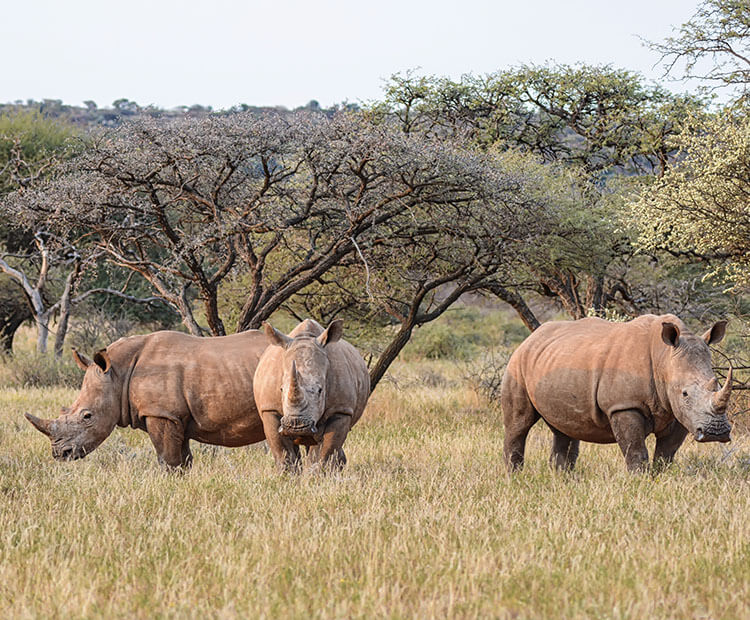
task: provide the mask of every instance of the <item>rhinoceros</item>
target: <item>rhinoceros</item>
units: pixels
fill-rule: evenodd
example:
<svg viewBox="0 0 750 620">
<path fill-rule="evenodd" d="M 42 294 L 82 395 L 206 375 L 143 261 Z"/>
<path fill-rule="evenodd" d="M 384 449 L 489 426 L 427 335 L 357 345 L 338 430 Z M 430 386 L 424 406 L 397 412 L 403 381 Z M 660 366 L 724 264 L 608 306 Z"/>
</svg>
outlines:
<svg viewBox="0 0 750 620">
<path fill-rule="evenodd" d="M 271 344 L 262 355 L 255 372 L 255 402 L 261 417 L 268 444 L 278 467 L 285 471 L 297 471 L 301 466 L 300 445 L 308 446 L 308 458 L 314 466 L 341 467 L 347 462 L 342 446 L 351 428 L 361 417 L 369 396 L 370 385 L 367 367 L 361 355 L 351 344 L 341 339 L 344 324 L 339 320 L 333 321 L 325 330 L 314 321 L 308 319 L 300 323 L 288 336 L 265 323 L 265 332 Z"/>
<path fill-rule="evenodd" d="M 188 440 L 230 447 L 247 445 L 264 440 L 263 426 L 253 400 L 253 376 L 261 355 L 269 344 L 265 334 L 257 329 L 225 337 L 201 338 L 177 332 L 163 331 L 120 339 L 95 355 L 92 360 L 74 350 L 74 359 L 85 372 L 81 391 L 71 408 L 63 408 L 61 416 L 54 420 L 45 420 L 26 414 L 27 419 L 51 440 L 53 457 L 58 460 L 79 459 L 92 451 L 108 437 L 116 426 L 144 429 L 151 438 L 160 462 L 170 467 L 188 467 L 193 463 Z"/>
<path fill-rule="evenodd" d="M 709 346 L 723 340 L 727 321 L 719 321 L 700 337 L 693 335 L 677 316 L 667 315 L 645 315 L 623 324 L 592 318 L 544 323 L 522 343 L 510 358 L 501 385 L 501 400 L 505 430 L 504 453 L 507 467 L 512 470 L 523 465 L 526 436 L 530 429 L 541 417 L 553 431 L 552 465 L 572 470 L 578 455 L 579 442 L 618 443 L 629 470 L 642 470 L 648 467 L 648 454 L 644 438 L 652 432 L 656 437 L 654 464 L 660 466 L 670 463 L 689 431 L 698 442 L 729 441 L 731 428 L 726 413 L 731 390 L 732 367 L 721 390 L 712 368 Z"/>
</svg>

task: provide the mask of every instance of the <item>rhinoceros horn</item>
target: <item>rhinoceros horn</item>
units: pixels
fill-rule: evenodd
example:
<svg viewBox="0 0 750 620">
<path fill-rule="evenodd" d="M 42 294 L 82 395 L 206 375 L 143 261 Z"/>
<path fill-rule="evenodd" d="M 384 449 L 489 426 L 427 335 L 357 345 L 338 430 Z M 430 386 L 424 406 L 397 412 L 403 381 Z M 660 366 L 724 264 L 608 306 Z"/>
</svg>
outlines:
<svg viewBox="0 0 750 620">
<path fill-rule="evenodd" d="M 51 428 L 50 428 L 52 421 L 38 418 L 28 413 L 24 413 L 26 419 L 38 430 L 50 438 L 52 435 Z"/>
<path fill-rule="evenodd" d="M 303 399 L 302 391 L 299 385 L 297 369 L 296 368 L 296 362 L 294 359 L 292 362 L 290 374 L 289 401 L 293 403 L 300 403 Z"/>
<path fill-rule="evenodd" d="M 732 387 L 732 383 L 733 369 L 731 363 L 730 364 L 724 386 L 713 396 L 713 407 L 716 412 L 724 412 L 728 405 Z"/>
</svg>

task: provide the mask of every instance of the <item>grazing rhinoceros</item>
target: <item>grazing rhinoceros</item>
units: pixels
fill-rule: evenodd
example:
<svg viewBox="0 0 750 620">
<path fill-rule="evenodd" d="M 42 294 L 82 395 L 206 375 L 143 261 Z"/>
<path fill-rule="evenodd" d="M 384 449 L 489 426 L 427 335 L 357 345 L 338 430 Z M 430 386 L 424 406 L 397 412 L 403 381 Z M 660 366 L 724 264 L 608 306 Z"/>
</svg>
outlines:
<svg viewBox="0 0 750 620">
<path fill-rule="evenodd" d="M 313 320 L 304 320 L 287 336 L 266 323 L 265 330 L 271 344 L 263 354 L 255 372 L 255 403 L 262 419 L 268 444 L 278 466 L 285 471 L 296 471 L 301 467 L 299 445 L 306 445 L 311 462 L 341 467 L 347 462 L 342 446 L 350 429 L 361 417 L 370 393 L 369 374 L 363 358 L 352 345 L 341 339 L 343 329 L 341 320 L 333 321 L 325 330 Z"/>
<path fill-rule="evenodd" d="M 554 433 L 551 463 L 561 468 L 571 469 L 577 459 L 580 440 L 598 443 L 619 443 L 629 470 L 645 469 L 649 462 L 644 438 L 652 432 L 657 437 L 653 463 L 670 463 L 689 431 L 699 442 L 728 441 L 731 428 L 726 415 L 731 388 L 731 369 L 722 390 L 713 373 L 708 345 L 719 342 L 724 337 L 726 321 L 719 321 L 700 338 L 690 333 L 678 317 L 669 315 L 646 315 L 625 323 L 614 323 L 596 318 L 545 323 L 530 335 L 511 356 L 502 381 L 501 396 L 505 430 L 504 453 L 507 466 L 512 470 L 523 465 L 526 436 L 533 425 L 541 416 Z"/>
<path fill-rule="evenodd" d="M 26 418 L 52 441 L 52 456 L 58 460 L 83 458 L 106 439 L 116 426 L 137 428 L 148 432 L 161 462 L 171 467 L 188 467 L 192 461 L 188 440 L 223 446 L 242 446 L 264 440 L 263 426 L 253 400 L 253 377 L 258 361 L 269 343 L 264 333 L 254 330 L 224 337 L 200 338 L 177 332 L 164 331 L 121 339 L 95 354 L 92 361 L 74 350 L 72 355 L 85 373 L 80 394 L 71 408 L 63 408 L 62 415 L 54 420 L 42 420 L 26 413 Z"/>
</svg>

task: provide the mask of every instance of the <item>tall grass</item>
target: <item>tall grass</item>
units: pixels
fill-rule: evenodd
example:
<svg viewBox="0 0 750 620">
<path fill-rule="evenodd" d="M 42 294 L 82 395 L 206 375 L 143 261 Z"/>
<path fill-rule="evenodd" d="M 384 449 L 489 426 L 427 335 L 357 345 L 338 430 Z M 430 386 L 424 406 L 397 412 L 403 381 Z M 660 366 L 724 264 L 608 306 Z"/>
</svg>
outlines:
<svg viewBox="0 0 750 620">
<path fill-rule="evenodd" d="M 346 442 L 349 464 L 341 474 L 284 476 L 275 472 L 270 455 L 256 446 L 232 450 L 196 446 L 194 470 L 182 476 L 161 471 L 145 433 L 120 429 L 83 462 L 61 463 L 51 461 L 48 441 L 22 419 L 22 411 L 50 412 L 73 400 L 73 389 L 7 389 L 0 391 L 0 607 L 5 617 L 85 617 L 432 618 L 455 617 L 540 618 L 747 617 L 750 598 L 750 442 L 742 437 L 730 446 L 685 444 L 674 466 L 657 477 L 627 474 L 617 447 L 584 445 L 576 472 L 557 474 L 547 467 L 550 433 L 540 426 L 530 434 L 526 470 L 507 477 L 501 463 L 502 427 L 499 413 L 463 385 L 460 368 L 445 360 L 398 366 L 374 394 L 363 419 Z"/>
</svg>

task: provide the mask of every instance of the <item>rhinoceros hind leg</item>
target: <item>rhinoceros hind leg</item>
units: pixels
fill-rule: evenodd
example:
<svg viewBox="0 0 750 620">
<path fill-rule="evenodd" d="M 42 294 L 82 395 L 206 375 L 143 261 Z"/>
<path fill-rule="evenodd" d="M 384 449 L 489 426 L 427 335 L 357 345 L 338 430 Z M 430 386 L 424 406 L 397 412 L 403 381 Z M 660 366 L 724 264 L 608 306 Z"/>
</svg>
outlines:
<svg viewBox="0 0 750 620">
<path fill-rule="evenodd" d="M 553 428 L 553 444 L 550 459 L 550 464 L 557 469 L 571 471 L 574 467 L 579 454 L 579 441 L 568 436 Z"/>
<path fill-rule="evenodd" d="M 501 401 L 505 433 L 504 444 L 504 458 L 509 472 L 522 468 L 524 462 L 525 444 L 527 436 L 531 428 L 541 417 L 532 404 L 524 388 L 506 376 L 502 386 Z M 508 385 L 513 382 L 513 386 Z"/>
<path fill-rule="evenodd" d="M 665 433 L 657 437 L 653 460 L 653 466 L 657 471 L 662 469 L 672 463 L 675 454 L 682 444 L 688 433 L 687 429 L 678 421 L 675 419 L 669 426 Z"/>
<path fill-rule="evenodd" d="M 645 442 L 647 431 L 646 422 L 643 416 L 636 410 L 624 410 L 610 414 L 610 424 L 616 440 L 625 458 L 627 469 L 632 472 L 640 472 L 648 469 L 648 453 Z"/>
</svg>

